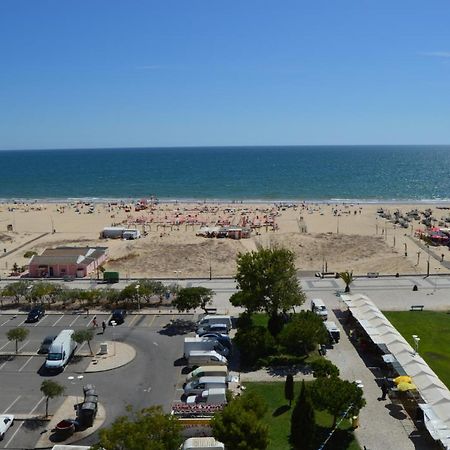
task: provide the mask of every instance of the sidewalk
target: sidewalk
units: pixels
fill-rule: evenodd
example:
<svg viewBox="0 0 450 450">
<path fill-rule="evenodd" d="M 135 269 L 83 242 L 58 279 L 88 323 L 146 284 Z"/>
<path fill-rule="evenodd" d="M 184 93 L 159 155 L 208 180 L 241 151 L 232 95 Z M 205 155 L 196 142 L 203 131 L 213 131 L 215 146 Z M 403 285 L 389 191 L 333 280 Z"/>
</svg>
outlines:
<svg viewBox="0 0 450 450">
<path fill-rule="evenodd" d="M 106 371 L 115 369 L 123 366 L 131 362 L 136 356 L 136 350 L 130 345 L 121 342 L 111 341 L 104 341 L 96 344 L 96 350 L 94 351 L 95 355 L 85 371 L 87 373 Z M 106 344 L 107 348 L 107 353 L 101 353 L 100 348 L 102 344 Z"/>
</svg>

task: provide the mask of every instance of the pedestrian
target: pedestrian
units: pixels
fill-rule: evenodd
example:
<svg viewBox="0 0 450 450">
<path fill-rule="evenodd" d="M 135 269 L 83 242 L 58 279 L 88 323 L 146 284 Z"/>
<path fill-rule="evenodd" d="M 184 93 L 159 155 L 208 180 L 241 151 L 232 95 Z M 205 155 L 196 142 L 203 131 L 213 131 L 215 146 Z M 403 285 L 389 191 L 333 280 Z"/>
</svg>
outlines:
<svg viewBox="0 0 450 450">
<path fill-rule="evenodd" d="M 103 330 L 102 334 L 104 334 L 106 328 L 106 324 L 105 321 L 102 321 L 102 330 Z"/>
<path fill-rule="evenodd" d="M 92 321 L 93 327 L 98 327 L 97 319 L 95 315 Z"/>
<path fill-rule="evenodd" d="M 380 399 L 382 400 L 386 400 L 386 395 L 387 395 L 389 391 L 388 384 L 386 379 L 385 377 L 382 381 L 381 386 L 382 395 Z"/>
</svg>

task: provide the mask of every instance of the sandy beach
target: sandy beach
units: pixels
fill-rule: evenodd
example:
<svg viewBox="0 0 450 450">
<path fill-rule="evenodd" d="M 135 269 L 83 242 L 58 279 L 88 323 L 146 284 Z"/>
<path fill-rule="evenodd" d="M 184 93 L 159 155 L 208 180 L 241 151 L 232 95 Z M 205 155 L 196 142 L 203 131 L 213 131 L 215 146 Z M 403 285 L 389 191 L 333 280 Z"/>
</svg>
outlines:
<svg viewBox="0 0 450 450">
<path fill-rule="evenodd" d="M 96 245 L 107 246 L 109 257 L 105 269 L 119 271 L 122 277 L 157 277 L 174 278 L 209 277 L 210 266 L 213 277 L 234 276 L 236 267 L 235 262 L 237 253 L 255 250 L 258 246 L 280 245 L 291 249 L 296 255 L 296 264 L 299 271 L 321 271 L 325 269 L 330 272 L 349 270 L 361 275 L 369 272 L 410 274 L 426 272 L 428 255 L 417 246 L 416 230 L 426 228 L 417 220 L 413 220 L 405 229 L 377 215 L 379 207 L 391 211 L 399 210 L 404 213 L 416 208 L 420 211 L 430 208 L 438 221 L 448 216 L 448 212 L 437 205 L 414 204 L 313 204 L 281 205 L 254 203 L 223 204 L 211 203 L 162 203 L 142 211 L 135 211 L 134 205 L 67 203 L 40 203 L 0 204 L 0 273 L 2 278 L 9 276 L 14 264 L 25 266 L 30 260 L 23 255 L 30 251 L 41 253 L 45 248 L 59 246 L 79 246 Z M 218 224 L 254 226 L 251 238 L 238 240 L 200 237 L 196 235 L 202 225 L 212 226 Z M 126 225 L 140 230 L 143 236 L 136 240 L 99 239 L 102 228 L 114 225 Z M 446 270 L 437 259 L 432 258 L 430 268 L 433 273 Z M 434 253 L 450 258 L 447 247 L 436 247 Z"/>
</svg>

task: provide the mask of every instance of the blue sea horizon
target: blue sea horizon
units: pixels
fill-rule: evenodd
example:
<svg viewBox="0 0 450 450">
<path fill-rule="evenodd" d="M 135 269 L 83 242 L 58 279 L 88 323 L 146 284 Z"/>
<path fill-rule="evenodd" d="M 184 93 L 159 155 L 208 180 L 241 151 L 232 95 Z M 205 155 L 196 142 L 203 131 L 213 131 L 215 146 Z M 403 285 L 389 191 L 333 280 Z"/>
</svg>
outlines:
<svg viewBox="0 0 450 450">
<path fill-rule="evenodd" d="M 406 145 L 398 146 L 339 146 L 170 147 L 161 148 L 66 149 L 62 150 L 0 150 L 0 199 L 55 201 L 78 199 L 103 200 L 143 198 L 153 195 L 164 201 L 253 201 L 266 202 L 281 201 L 356 202 L 365 203 L 388 202 L 450 202 L 450 146 L 433 145 L 425 146 Z"/>
</svg>

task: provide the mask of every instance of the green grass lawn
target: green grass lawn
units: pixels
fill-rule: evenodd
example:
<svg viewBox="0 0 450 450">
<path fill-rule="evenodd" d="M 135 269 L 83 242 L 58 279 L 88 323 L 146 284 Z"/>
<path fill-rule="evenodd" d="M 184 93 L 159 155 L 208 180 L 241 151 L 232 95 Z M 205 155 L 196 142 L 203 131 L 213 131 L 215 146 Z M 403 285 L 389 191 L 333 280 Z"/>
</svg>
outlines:
<svg viewBox="0 0 450 450">
<path fill-rule="evenodd" d="M 450 388 L 450 315 L 442 312 L 422 311 L 414 311 L 390 312 L 384 312 L 388 319 L 410 344 L 414 347 L 412 336 L 414 334 L 420 336 L 419 353 L 447 387 Z"/>
<path fill-rule="evenodd" d="M 248 392 L 255 392 L 265 399 L 268 405 L 268 411 L 264 419 L 269 426 L 269 430 L 270 442 L 268 450 L 291 450 L 289 442 L 291 412 L 294 405 L 290 409 L 287 402 L 284 397 L 284 382 L 253 382 L 251 383 L 244 383 Z M 325 450 L 342 450 L 346 449 L 353 450 L 359 450 L 360 448 L 351 431 L 349 421 L 345 420 L 341 424 L 340 428 L 326 445 Z M 325 412 L 320 411 L 316 411 L 316 422 L 318 425 L 318 436 L 317 447 L 319 447 L 330 431 L 332 423 L 332 417 Z M 301 382 L 295 382 L 295 398 L 298 397 L 301 386 Z"/>
</svg>

